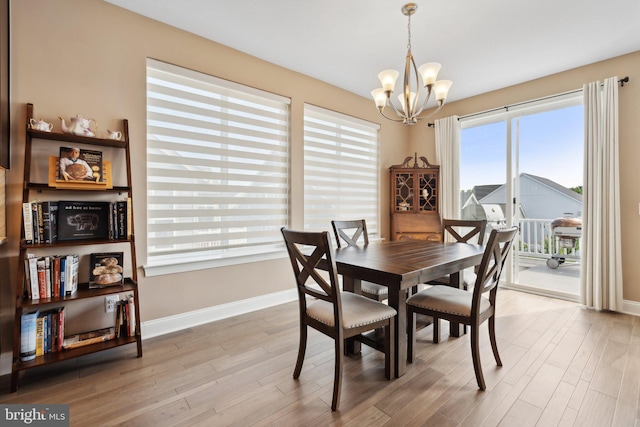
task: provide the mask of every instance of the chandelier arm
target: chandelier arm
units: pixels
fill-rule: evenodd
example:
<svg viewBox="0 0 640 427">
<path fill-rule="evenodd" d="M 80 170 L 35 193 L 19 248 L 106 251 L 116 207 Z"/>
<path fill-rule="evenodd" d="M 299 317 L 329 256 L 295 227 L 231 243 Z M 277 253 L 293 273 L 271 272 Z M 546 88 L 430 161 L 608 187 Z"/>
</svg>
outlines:
<svg viewBox="0 0 640 427">
<path fill-rule="evenodd" d="M 391 97 L 389 95 L 387 99 L 387 102 L 390 107 L 391 107 L 395 114 L 402 118 L 403 119 L 402 121 L 406 120 L 407 118 L 406 114 L 403 113 L 402 110 L 397 108 L 394 104 Z"/>
<path fill-rule="evenodd" d="M 432 93 L 432 89 L 433 85 L 429 84 L 425 86 L 426 90 L 426 97 L 421 107 L 415 114 L 416 118 L 417 117 L 423 112 L 427 105 L 430 99 Z"/>
<path fill-rule="evenodd" d="M 404 119 L 397 119 L 390 117 L 384 114 L 383 109 L 379 108 L 378 110 L 381 115 L 385 118 L 392 121 L 397 122 L 404 122 Z"/>
<path fill-rule="evenodd" d="M 420 90 L 420 80 L 417 67 L 413 56 L 409 50 L 411 63 L 413 70 L 416 84 L 416 88 L 414 100 L 410 110 L 411 111 L 406 113 L 408 117 L 417 117 L 420 113 L 424 107 L 420 108 L 420 111 L 417 111 L 417 107 L 419 98 Z M 410 93 L 410 79 L 408 79 L 408 75 L 405 75 L 405 86 L 409 88 Z M 406 105 L 410 105 L 408 101 Z"/>
<path fill-rule="evenodd" d="M 422 119 L 430 117 L 434 115 L 443 107 L 444 103 L 440 103 L 439 101 L 439 104 L 437 108 L 433 111 L 428 114 L 418 117 L 416 117 L 416 120 L 422 120 Z"/>
</svg>

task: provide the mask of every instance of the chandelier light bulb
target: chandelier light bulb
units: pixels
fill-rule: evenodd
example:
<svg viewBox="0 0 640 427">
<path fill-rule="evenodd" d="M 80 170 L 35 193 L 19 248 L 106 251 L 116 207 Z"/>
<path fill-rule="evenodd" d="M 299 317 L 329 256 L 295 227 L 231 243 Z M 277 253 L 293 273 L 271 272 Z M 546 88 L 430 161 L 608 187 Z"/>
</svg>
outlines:
<svg viewBox="0 0 640 427">
<path fill-rule="evenodd" d="M 450 88 L 453 82 L 449 80 L 440 80 L 435 83 L 435 88 L 434 88 L 436 100 L 440 103 L 443 103 L 447 96 Z"/>
<path fill-rule="evenodd" d="M 405 114 L 406 116 L 409 112 L 409 110 L 405 104 L 405 101 L 404 94 L 401 94 L 396 97 L 399 101 L 402 108 L 402 110 Z M 415 92 L 410 92 L 409 101 L 410 108 L 414 105 L 416 94 Z"/>
<path fill-rule="evenodd" d="M 437 78 L 438 73 L 441 67 L 441 64 L 434 62 L 430 62 L 422 65 L 417 69 L 422 78 L 424 86 L 431 85 L 435 83 Z"/>
<path fill-rule="evenodd" d="M 381 83 L 383 90 L 393 92 L 395 85 L 397 79 L 399 75 L 399 72 L 395 70 L 384 70 L 377 75 Z"/>
<path fill-rule="evenodd" d="M 384 89 L 382 88 L 377 88 L 379 89 L 374 89 L 371 93 L 372 96 L 378 109 L 381 109 L 385 107 L 387 97 Z"/>
</svg>

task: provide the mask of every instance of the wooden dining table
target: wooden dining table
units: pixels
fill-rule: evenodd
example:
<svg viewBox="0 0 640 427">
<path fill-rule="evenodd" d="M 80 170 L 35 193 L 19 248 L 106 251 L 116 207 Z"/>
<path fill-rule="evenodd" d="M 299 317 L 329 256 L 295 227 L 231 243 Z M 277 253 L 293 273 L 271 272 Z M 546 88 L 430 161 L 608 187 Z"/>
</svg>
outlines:
<svg viewBox="0 0 640 427">
<path fill-rule="evenodd" d="M 413 287 L 449 274 L 451 286 L 460 287 L 460 271 L 480 264 L 485 246 L 465 243 L 446 243 L 421 240 L 399 240 L 395 241 L 380 241 L 361 246 L 349 246 L 336 249 L 335 258 L 338 273 L 343 276 L 343 290 L 360 293 L 360 285 L 362 280 L 388 286 L 388 304 L 398 311 L 395 334 L 395 374 L 397 378 L 405 374 L 407 358 L 407 319 L 406 308 L 407 290 Z M 461 336 L 461 327 L 457 324 L 451 324 L 450 335 Z"/>
</svg>

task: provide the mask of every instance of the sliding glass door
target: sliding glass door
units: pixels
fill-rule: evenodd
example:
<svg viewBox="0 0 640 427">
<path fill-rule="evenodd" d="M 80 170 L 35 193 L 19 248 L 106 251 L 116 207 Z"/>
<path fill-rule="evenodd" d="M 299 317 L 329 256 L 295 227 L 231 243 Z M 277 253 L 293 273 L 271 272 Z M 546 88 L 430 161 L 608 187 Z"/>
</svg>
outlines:
<svg viewBox="0 0 640 427">
<path fill-rule="evenodd" d="M 524 104 L 510 109 L 463 119 L 461 139 L 461 218 L 486 219 L 490 228 L 516 225 L 520 230 L 511 263 L 505 274 L 505 286 L 575 300 L 579 297 L 580 249 L 582 205 L 583 131 L 583 111 L 580 94 Z"/>
</svg>

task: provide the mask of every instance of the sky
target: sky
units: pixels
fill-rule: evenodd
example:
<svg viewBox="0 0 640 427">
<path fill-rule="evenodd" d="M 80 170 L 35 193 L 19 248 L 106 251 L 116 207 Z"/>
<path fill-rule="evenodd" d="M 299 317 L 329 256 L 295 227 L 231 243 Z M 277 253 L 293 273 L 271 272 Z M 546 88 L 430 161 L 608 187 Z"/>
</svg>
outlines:
<svg viewBox="0 0 640 427">
<path fill-rule="evenodd" d="M 582 185 L 583 155 L 584 148 L 583 105 L 569 107 L 520 117 L 519 172 L 540 176 L 549 179 L 569 188 Z M 469 190 L 475 185 L 505 184 L 506 180 L 506 121 L 463 129 L 461 136 L 460 190 Z M 512 129 L 515 133 L 516 126 L 512 123 Z"/>
</svg>

